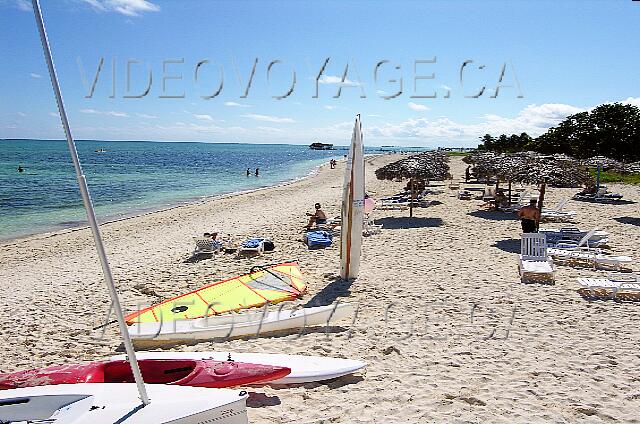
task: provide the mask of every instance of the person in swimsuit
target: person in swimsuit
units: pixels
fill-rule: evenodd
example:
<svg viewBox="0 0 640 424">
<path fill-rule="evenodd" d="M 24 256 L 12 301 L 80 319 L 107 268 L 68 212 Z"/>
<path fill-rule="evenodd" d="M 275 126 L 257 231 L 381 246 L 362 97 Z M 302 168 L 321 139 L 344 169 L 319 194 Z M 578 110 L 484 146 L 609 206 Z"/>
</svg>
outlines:
<svg viewBox="0 0 640 424">
<path fill-rule="evenodd" d="M 521 208 L 518 212 L 518 215 L 521 219 L 521 224 L 523 233 L 533 233 L 537 232 L 538 224 L 540 220 L 540 211 L 537 207 L 537 202 L 535 199 L 531 199 L 529 205 Z"/>
<path fill-rule="evenodd" d="M 315 213 L 313 214 L 307 213 L 306 215 L 310 217 L 308 223 L 306 227 L 308 229 L 310 229 L 313 224 L 326 224 L 327 220 L 326 214 L 321 210 L 321 206 L 318 202 L 315 205 Z"/>
</svg>

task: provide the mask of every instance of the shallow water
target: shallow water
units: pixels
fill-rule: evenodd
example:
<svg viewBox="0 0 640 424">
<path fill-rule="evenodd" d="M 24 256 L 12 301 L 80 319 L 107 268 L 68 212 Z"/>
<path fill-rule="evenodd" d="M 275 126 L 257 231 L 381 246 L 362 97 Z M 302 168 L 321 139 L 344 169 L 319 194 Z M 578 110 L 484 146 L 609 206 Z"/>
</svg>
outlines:
<svg viewBox="0 0 640 424">
<path fill-rule="evenodd" d="M 96 209 L 99 221 L 121 218 L 145 211 L 160 209 L 210 196 L 265 187 L 302 177 L 333 157 L 341 157 L 347 150 L 316 151 L 302 145 L 191 143 L 77 141 L 77 148 Z M 61 228 L 85 225 L 86 219 L 66 141 L 30 140 L 1 140 L 0 145 L 0 240 Z M 255 168 L 260 168 L 259 178 L 254 175 Z M 23 173 L 16 172 L 19 165 L 25 169 Z M 252 175 L 245 175 L 248 167 Z"/>
</svg>

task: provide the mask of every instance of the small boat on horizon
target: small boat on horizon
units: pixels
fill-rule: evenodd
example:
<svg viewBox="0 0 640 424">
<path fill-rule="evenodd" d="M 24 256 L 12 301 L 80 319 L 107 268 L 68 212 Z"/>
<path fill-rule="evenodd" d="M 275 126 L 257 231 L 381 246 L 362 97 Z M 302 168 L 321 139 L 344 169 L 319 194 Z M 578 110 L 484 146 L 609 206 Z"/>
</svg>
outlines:
<svg viewBox="0 0 640 424">
<path fill-rule="evenodd" d="M 96 153 L 106 153 L 107 151 L 106 149 L 102 148 L 95 150 Z"/>
</svg>

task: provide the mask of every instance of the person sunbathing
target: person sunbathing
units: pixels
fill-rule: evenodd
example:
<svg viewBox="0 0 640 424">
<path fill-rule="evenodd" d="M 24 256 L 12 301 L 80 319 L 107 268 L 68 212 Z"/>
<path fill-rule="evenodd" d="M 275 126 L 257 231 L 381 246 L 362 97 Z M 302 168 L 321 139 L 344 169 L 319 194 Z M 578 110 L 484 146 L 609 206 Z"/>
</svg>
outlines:
<svg viewBox="0 0 640 424">
<path fill-rule="evenodd" d="M 322 224 L 326 224 L 327 220 L 326 214 L 322 211 L 320 203 L 315 203 L 315 213 L 312 214 L 308 213 L 305 214 L 310 217 L 306 228 L 309 229 L 314 225 Z"/>
</svg>

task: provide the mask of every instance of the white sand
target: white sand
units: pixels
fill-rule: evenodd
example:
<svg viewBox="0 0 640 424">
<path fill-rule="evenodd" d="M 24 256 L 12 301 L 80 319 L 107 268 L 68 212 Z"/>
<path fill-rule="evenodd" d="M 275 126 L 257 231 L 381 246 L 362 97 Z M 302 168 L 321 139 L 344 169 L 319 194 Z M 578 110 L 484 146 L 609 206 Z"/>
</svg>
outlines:
<svg viewBox="0 0 640 424">
<path fill-rule="evenodd" d="M 251 423 L 423 423 L 640 422 L 640 302 L 587 301 L 576 293 L 578 276 L 606 276 L 605 272 L 559 266 L 555 286 L 520 284 L 515 253 L 519 248 L 519 222 L 499 213 L 478 212 L 480 201 L 459 201 L 447 187 L 442 194 L 430 197 L 442 203 L 415 211 L 416 218 L 408 219 L 408 211 L 375 211 L 377 222 L 385 224 L 382 233 L 365 239 L 361 275 L 351 286 L 337 282 L 339 243 L 325 250 L 308 251 L 301 241 L 304 212 L 320 201 L 329 215 L 338 215 L 344 164 L 335 170 L 323 169 L 318 176 L 285 186 L 155 213 L 101 226 L 123 303 L 128 310 L 200 287 L 205 274 L 220 279 L 246 272 L 252 265 L 298 259 L 308 279 L 309 293 L 304 300 L 359 302 L 361 308 L 355 325 L 343 324 L 345 331 L 308 331 L 303 336 L 289 335 L 176 347 L 181 350 L 227 350 L 319 354 L 368 360 L 367 372 L 324 384 L 282 388 L 254 388 L 248 416 Z M 114 353 L 120 344 L 115 325 L 110 325 L 103 340 L 91 328 L 102 323 L 110 302 L 89 230 L 85 229 L 20 239 L 0 246 L 2 372 L 61 363 L 99 359 Z M 578 211 L 577 224 L 582 228 L 598 227 L 611 232 L 614 251 L 639 258 L 640 234 L 638 205 L 600 205 L 570 201 L 565 209 Z M 230 255 L 186 263 L 194 246 L 191 237 L 216 228 L 233 233 L 238 239 L 257 234 L 273 237 L 277 250 L 260 258 L 238 259 Z M 367 191 L 379 196 L 397 191 L 403 184 L 376 180 L 372 170 L 397 157 L 369 158 Z M 572 189 L 549 189 L 548 206 L 576 192 Z M 629 199 L 640 200 L 639 187 L 609 185 Z M 451 168 L 458 179 L 464 174 L 464 163 L 454 157 Z M 636 218 L 631 224 L 614 220 L 620 217 Z"/>
</svg>

